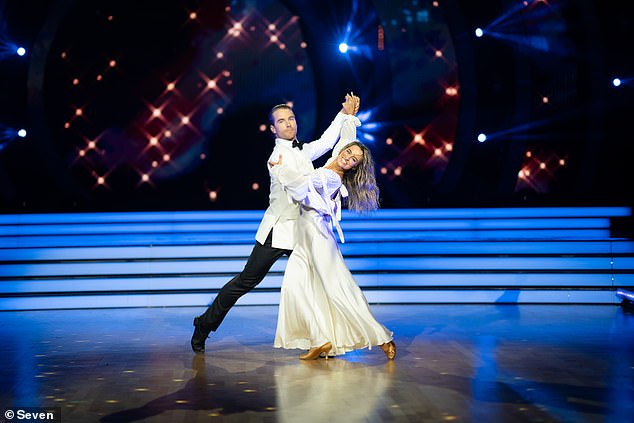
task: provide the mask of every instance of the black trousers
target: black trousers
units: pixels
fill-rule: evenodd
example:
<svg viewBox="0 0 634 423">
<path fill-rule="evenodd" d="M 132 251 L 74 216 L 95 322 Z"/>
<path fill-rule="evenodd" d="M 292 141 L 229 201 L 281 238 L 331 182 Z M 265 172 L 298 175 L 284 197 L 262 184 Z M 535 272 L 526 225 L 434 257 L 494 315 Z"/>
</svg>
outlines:
<svg viewBox="0 0 634 423">
<path fill-rule="evenodd" d="M 222 322 L 228 312 L 241 296 L 250 291 L 262 281 L 274 263 L 282 256 L 291 254 L 292 250 L 281 249 L 272 247 L 272 231 L 270 231 L 264 244 L 256 243 L 242 272 L 225 284 L 216 297 L 211 305 L 199 318 L 201 329 L 208 331 L 215 331 Z"/>
</svg>

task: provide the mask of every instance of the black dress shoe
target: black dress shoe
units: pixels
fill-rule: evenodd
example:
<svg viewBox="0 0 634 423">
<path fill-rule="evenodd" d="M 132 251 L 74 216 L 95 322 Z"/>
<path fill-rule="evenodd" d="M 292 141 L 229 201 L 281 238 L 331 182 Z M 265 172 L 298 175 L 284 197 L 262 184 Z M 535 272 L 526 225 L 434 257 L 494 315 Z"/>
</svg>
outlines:
<svg viewBox="0 0 634 423">
<path fill-rule="evenodd" d="M 201 323 L 199 317 L 195 317 L 193 323 L 195 329 L 191 339 L 191 345 L 193 352 L 201 354 L 205 352 L 205 342 L 209 334 L 209 331 L 204 331 L 201 327 Z"/>
</svg>

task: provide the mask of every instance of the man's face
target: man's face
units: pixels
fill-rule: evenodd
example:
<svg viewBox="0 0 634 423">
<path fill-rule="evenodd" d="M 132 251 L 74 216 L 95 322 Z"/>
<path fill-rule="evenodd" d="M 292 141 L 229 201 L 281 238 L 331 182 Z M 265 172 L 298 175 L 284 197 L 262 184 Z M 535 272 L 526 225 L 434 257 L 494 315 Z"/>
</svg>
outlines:
<svg viewBox="0 0 634 423">
<path fill-rule="evenodd" d="M 291 109 L 281 108 L 273 112 L 273 123 L 270 128 L 274 135 L 278 138 L 289 140 L 295 139 L 297 132 L 297 125 L 294 114 Z"/>
</svg>

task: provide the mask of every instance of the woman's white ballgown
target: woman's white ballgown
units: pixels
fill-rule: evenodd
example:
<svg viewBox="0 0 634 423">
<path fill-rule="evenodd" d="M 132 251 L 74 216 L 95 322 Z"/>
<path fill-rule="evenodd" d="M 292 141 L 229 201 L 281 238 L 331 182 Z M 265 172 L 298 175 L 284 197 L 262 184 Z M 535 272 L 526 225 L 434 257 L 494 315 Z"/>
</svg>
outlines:
<svg viewBox="0 0 634 423">
<path fill-rule="evenodd" d="M 278 318 L 274 347 L 290 349 L 297 348 L 306 350 L 331 342 L 333 347 L 328 355 L 340 355 L 356 349 L 384 344 L 392 340 L 392 333 L 375 319 L 363 294 L 345 263 L 334 234 L 333 224 L 342 236 L 338 223 L 340 212 L 340 193 L 346 191 L 337 173 L 324 167 L 317 169 L 307 176 L 292 172 L 281 165 L 272 169 L 286 189 L 290 197 L 301 204 L 299 217 L 296 226 L 296 243 L 288 261 L 282 284 Z M 340 140 L 332 153 L 334 158 L 344 145 L 355 139 L 356 131 L 354 124 L 344 125 Z"/>
</svg>

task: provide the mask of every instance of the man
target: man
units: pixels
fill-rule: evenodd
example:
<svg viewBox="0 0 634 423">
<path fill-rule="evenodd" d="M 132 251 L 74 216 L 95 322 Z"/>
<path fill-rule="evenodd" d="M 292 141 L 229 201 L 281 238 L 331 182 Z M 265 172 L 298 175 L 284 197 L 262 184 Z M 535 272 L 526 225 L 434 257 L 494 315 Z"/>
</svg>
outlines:
<svg viewBox="0 0 634 423">
<path fill-rule="evenodd" d="M 201 315 L 194 318 L 194 332 L 191 339 L 191 347 L 195 353 L 204 353 L 206 340 L 210 332 L 216 330 L 230 309 L 240 297 L 255 287 L 262 281 L 273 264 L 283 255 L 290 255 L 295 242 L 295 224 L 299 211 L 299 205 L 292 201 L 279 182 L 270 171 L 271 182 L 270 187 L 269 206 L 265 212 L 256 234 L 256 243 L 242 272 L 225 284 L 207 310 Z M 273 107 L 269 115 L 270 129 L 275 137 L 275 146 L 268 161 L 277 161 L 281 156 L 285 164 L 300 173 L 308 174 L 314 169 L 312 162 L 331 150 L 338 140 L 343 121 L 353 119 L 359 109 L 360 99 L 352 93 L 346 95 L 342 108 L 330 125 L 318 140 L 303 145 L 297 141 L 297 123 L 292 108 L 284 103 Z"/>
</svg>

